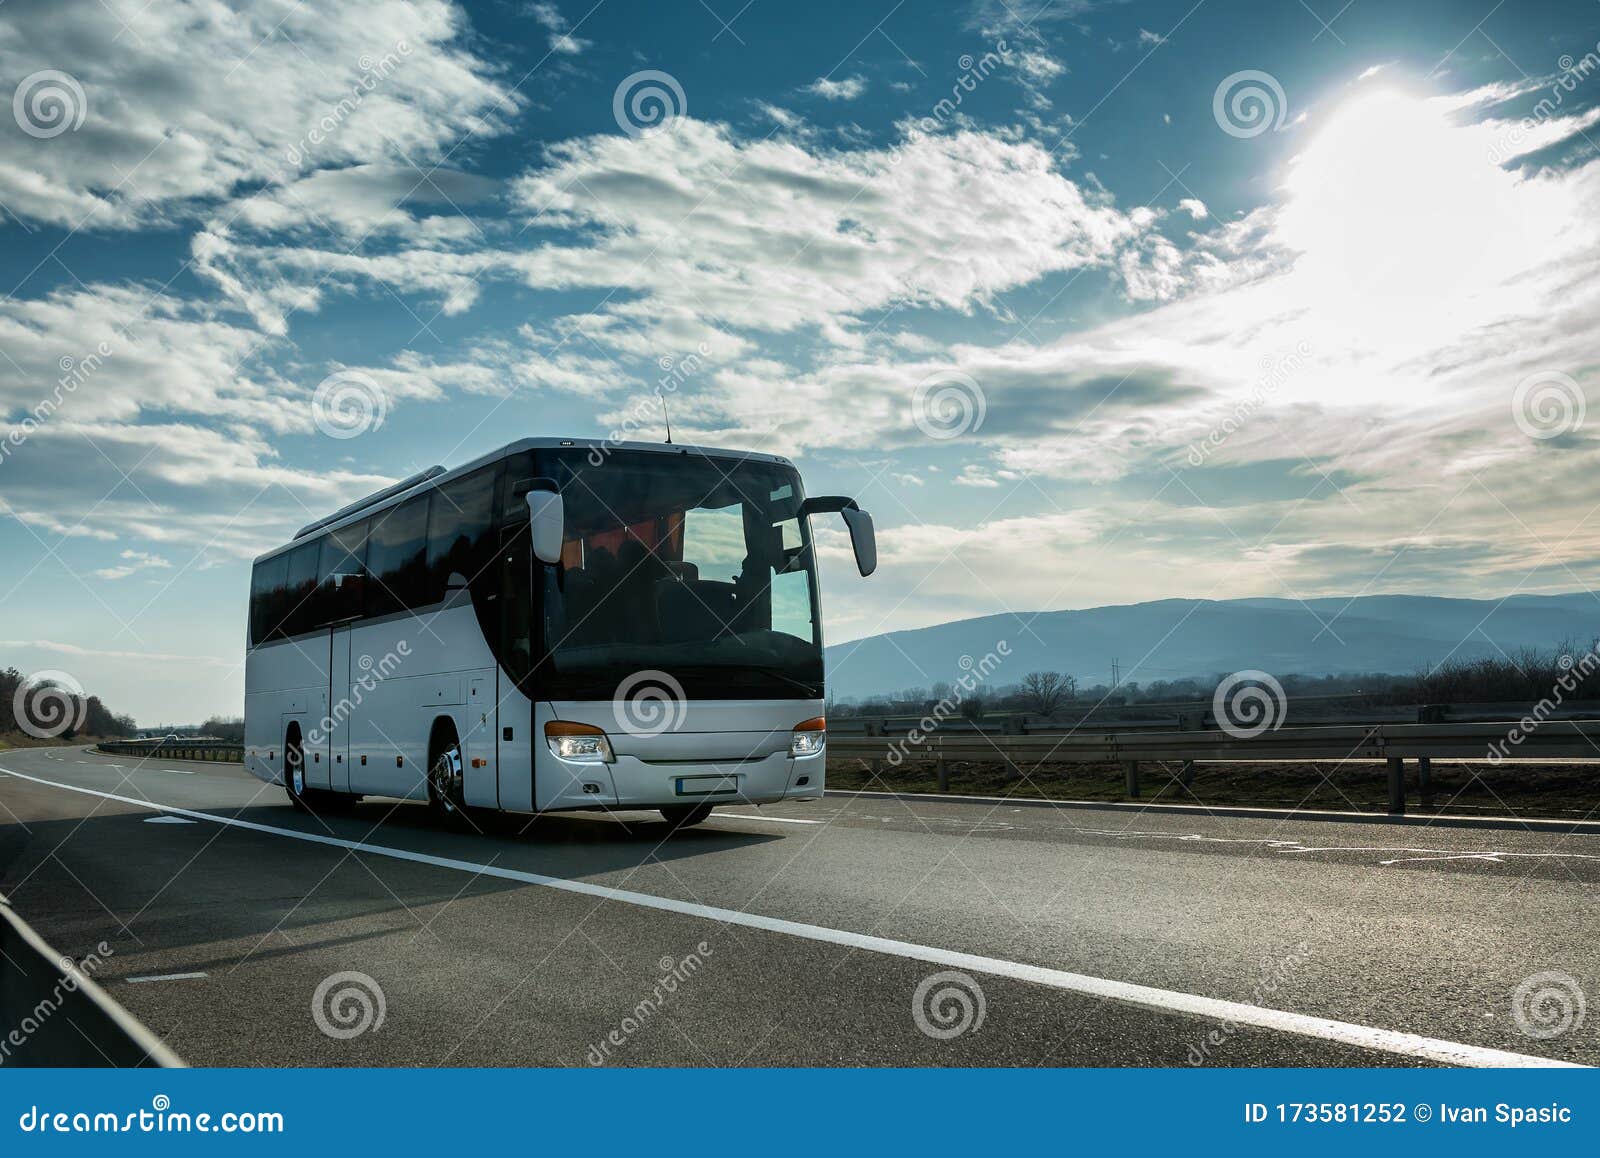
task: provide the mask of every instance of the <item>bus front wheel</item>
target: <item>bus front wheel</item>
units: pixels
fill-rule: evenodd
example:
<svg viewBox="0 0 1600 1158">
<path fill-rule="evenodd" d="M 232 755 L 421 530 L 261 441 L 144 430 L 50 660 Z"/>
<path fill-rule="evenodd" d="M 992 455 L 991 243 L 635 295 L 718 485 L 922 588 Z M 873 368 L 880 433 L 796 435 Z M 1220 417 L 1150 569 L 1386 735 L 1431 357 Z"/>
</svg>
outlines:
<svg viewBox="0 0 1600 1158">
<path fill-rule="evenodd" d="M 684 828 L 700 824 L 711 815 L 713 806 L 711 804 L 664 806 L 659 811 L 668 824 L 674 829 Z"/>
</svg>

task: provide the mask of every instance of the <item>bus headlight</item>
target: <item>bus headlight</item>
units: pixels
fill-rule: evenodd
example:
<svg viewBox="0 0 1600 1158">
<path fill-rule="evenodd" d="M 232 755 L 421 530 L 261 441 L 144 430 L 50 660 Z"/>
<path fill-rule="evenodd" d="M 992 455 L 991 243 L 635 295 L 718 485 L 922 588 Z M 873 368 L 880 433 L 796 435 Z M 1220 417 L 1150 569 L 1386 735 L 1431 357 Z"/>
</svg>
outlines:
<svg viewBox="0 0 1600 1158">
<path fill-rule="evenodd" d="M 547 743 L 554 756 L 568 760 L 613 763 L 614 757 L 608 738 L 602 729 L 593 725 L 564 721 L 548 721 L 544 727 Z"/>
<path fill-rule="evenodd" d="M 791 757 L 814 756 L 823 750 L 825 743 L 825 718 L 817 717 L 802 722 L 796 726 L 792 733 L 790 753 Z"/>
</svg>

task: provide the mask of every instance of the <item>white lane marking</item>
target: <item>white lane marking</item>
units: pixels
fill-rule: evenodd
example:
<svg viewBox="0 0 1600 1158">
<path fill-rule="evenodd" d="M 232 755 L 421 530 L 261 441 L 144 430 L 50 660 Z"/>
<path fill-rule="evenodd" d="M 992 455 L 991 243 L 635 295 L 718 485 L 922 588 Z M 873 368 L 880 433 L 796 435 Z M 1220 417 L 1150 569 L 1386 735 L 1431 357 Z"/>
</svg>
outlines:
<svg viewBox="0 0 1600 1158">
<path fill-rule="evenodd" d="M 47 780 L 3 769 L 34 783 L 192 819 L 481 876 L 489 876 L 632 905 L 1025 982 L 1167 1012 L 1175 1012 L 1210 1021 L 1243 1024 L 1446 1065 L 1488 1067 L 1588 1068 L 1569 1062 L 1489 1048 L 1103 978 L 784 919 L 463 860 L 251 822 Z"/>
<path fill-rule="evenodd" d="M 1600 860 L 1600 854 L 1571 851 L 1523 852 L 1491 848 L 1479 850 L 1433 849 L 1399 845 L 1357 846 L 1330 846 L 1308 845 L 1296 839 L 1280 838 L 1235 838 L 1169 831 L 1101 830 L 1074 827 L 1070 830 L 1075 834 L 1110 837 L 1127 841 L 1143 839 L 1170 840 L 1186 843 L 1257 845 L 1285 854 L 1355 853 L 1362 854 L 1414 854 L 1407 856 L 1398 855 L 1375 862 L 1381 866 L 1428 861 L 1476 860 L 1504 864 L 1509 859 L 1544 860 Z M 1591 834 L 1574 834 L 1582 838 Z"/>
<path fill-rule="evenodd" d="M 811 825 L 826 823 L 818 820 L 742 813 L 731 813 L 719 814 L 713 813 L 707 820 L 724 820 L 757 821 Z"/>
<path fill-rule="evenodd" d="M 125 983 L 131 984 L 198 979 L 203 979 L 209 976 L 207 972 L 186 972 L 173 974 L 130 977 L 124 978 Z"/>
<path fill-rule="evenodd" d="M 183 770 L 167 768 L 164 768 L 159 771 L 177 774 L 186 775 L 191 775 L 196 774 L 194 770 Z"/>
<path fill-rule="evenodd" d="M 156 824 L 192 824 L 196 822 L 180 817 L 163 815 L 145 819 L 143 823 Z"/>
</svg>

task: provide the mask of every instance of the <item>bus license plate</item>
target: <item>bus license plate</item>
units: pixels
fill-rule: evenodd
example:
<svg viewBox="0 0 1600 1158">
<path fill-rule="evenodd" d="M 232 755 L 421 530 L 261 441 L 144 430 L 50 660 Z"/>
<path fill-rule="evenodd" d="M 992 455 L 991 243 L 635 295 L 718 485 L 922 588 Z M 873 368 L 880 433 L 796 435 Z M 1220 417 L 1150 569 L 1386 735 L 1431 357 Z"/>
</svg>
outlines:
<svg viewBox="0 0 1600 1158">
<path fill-rule="evenodd" d="M 677 795 L 682 796 L 697 796 L 723 794 L 735 794 L 738 790 L 737 776 L 728 775 L 681 777 L 677 779 Z"/>
</svg>

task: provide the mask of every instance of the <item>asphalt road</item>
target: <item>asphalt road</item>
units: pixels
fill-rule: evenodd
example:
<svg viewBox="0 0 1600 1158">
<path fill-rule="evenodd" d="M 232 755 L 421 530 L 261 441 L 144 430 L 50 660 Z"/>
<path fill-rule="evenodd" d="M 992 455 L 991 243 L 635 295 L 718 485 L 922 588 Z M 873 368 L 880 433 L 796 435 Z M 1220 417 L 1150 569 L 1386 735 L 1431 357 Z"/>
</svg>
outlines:
<svg viewBox="0 0 1600 1158">
<path fill-rule="evenodd" d="M 498 819 L 482 834 L 441 830 L 421 805 L 371 799 L 342 817 L 295 814 L 281 791 L 228 766 L 115 758 L 62 748 L 0 751 L 0 892 L 58 949 L 81 957 L 104 940 L 113 951 L 95 976 L 189 1063 L 219 1065 L 1383 1065 L 1600 1062 L 1600 1010 L 1583 1023 L 1577 990 L 1600 1002 L 1600 836 L 829 797 L 819 804 L 721 810 L 702 827 L 672 835 L 653 813 Z M 332 996 L 354 985 L 373 1014 Z"/>
</svg>

